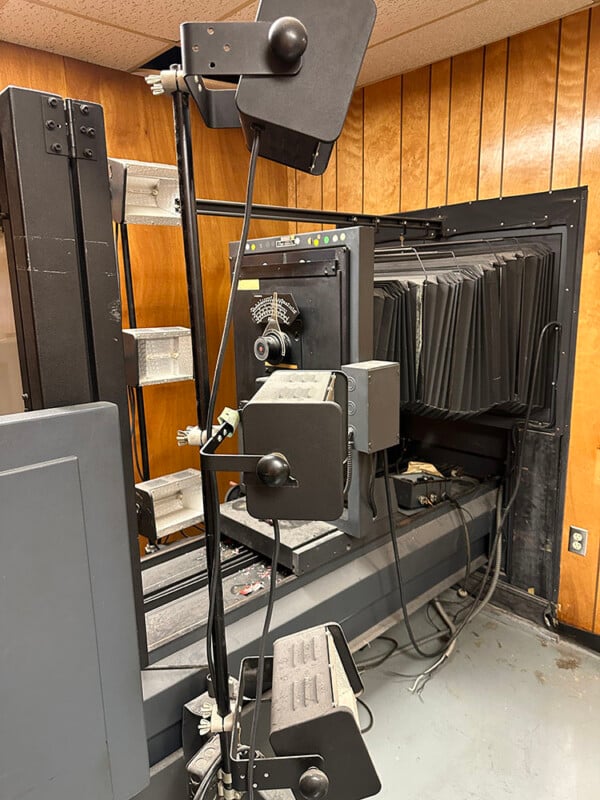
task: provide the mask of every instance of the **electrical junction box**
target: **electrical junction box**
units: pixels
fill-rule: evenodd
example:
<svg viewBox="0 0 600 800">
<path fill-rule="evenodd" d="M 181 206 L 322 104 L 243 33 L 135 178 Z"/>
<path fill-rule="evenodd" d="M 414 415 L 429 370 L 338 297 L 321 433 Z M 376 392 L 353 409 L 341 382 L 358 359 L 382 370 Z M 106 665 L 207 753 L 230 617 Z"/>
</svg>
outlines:
<svg viewBox="0 0 600 800">
<path fill-rule="evenodd" d="M 132 386 L 145 386 L 193 379 L 193 363 L 191 333 L 189 328 L 177 327 L 139 328 L 123 330 L 126 377 L 127 385 Z"/>
<path fill-rule="evenodd" d="M 200 471 L 191 468 L 136 484 L 136 496 L 139 533 L 153 543 L 159 539 L 202 522 L 204 518 L 201 475 Z"/>
<path fill-rule="evenodd" d="M 408 509 L 417 509 L 440 502 L 447 489 L 448 481 L 444 478 L 421 472 L 397 475 L 391 475 L 395 489 L 398 507 Z"/>
<path fill-rule="evenodd" d="M 359 452 L 371 454 L 397 445 L 400 438 L 400 365 L 396 362 L 371 360 L 342 366 L 342 370 L 348 378 L 348 424 L 354 432 L 354 447 Z"/>
</svg>

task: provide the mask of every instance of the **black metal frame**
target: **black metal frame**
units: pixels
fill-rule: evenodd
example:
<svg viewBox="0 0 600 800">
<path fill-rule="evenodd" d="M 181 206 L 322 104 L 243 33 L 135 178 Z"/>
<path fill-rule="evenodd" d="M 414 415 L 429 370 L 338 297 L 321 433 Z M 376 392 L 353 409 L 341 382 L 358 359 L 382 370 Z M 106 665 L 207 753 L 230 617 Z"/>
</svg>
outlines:
<svg viewBox="0 0 600 800">
<path fill-rule="evenodd" d="M 119 409 L 124 477 L 129 527 L 129 539 L 141 665 L 146 666 L 148 659 L 141 582 L 122 339 L 118 270 L 113 239 L 102 106 L 79 102 L 36 91 L 10 87 L 0 94 L 0 205 L 5 233 L 26 410 L 75 405 L 102 400 L 115 403 Z"/>
<path fill-rule="evenodd" d="M 562 328 L 560 355 L 554 388 L 556 396 L 552 425 L 542 422 L 536 430 L 553 432 L 560 439 L 556 456 L 558 466 L 556 511 L 553 521 L 553 534 L 543 555 L 551 560 L 551 612 L 555 619 L 559 590 L 561 545 L 565 500 L 577 330 L 587 202 L 587 187 L 466 203 L 413 212 L 418 219 L 429 213 L 442 224 L 442 235 L 445 243 L 483 241 L 493 250 L 495 238 L 511 239 L 519 243 L 534 240 L 539 236 L 559 234 L 567 244 L 561 253 L 561 264 L 553 291 L 557 318 Z M 502 419 L 489 414 L 481 416 L 482 421 L 502 426 Z M 376 246 L 390 241 L 386 231 L 376 233 Z M 538 614 L 539 598 L 533 597 L 532 614 Z M 508 522 L 511 529 L 515 511 L 519 512 L 518 503 Z M 513 606 L 517 611 L 523 603 L 522 598 Z M 488 237 L 491 230 L 495 232 L 494 238 Z M 412 212 L 401 216 L 411 218 Z M 536 428 L 534 422 L 530 429 L 535 432 Z"/>
<path fill-rule="evenodd" d="M 254 219 L 259 219 L 322 225 L 333 225 L 337 227 L 362 226 L 372 227 L 379 231 L 385 232 L 388 237 L 393 233 L 397 234 L 398 240 L 427 239 L 439 239 L 443 233 L 443 224 L 440 219 L 423 216 L 389 216 L 299 208 L 269 205 L 252 204 L 252 215 Z M 196 209 L 198 215 L 218 216 L 234 218 L 241 218 L 244 214 L 244 204 L 230 201 L 196 199 Z"/>
</svg>

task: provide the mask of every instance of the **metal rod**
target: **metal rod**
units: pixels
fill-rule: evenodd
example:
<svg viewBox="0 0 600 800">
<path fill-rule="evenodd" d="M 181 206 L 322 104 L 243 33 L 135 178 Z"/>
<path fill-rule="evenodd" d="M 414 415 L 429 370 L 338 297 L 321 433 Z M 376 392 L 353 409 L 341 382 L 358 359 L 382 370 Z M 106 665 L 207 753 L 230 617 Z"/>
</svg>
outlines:
<svg viewBox="0 0 600 800">
<path fill-rule="evenodd" d="M 312 224 L 361 225 L 397 230 L 421 230 L 428 239 L 441 235 L 443 222 L 438 219 L 395 216 L 381 216 L 311 209 L 291 208 L 284 206 L 253 204 L 252 209 L 253 218 L 306 223 Z M 196 199 L 196 214 L 201 215 L 232 217 L 244 217 L 244 203 L 202 199 Z"/>
<path fill-rule="evenodd" d="M 137 320 L 134 295 L 127 223 L 121 223 L 120 227 L 122 252 L 129 326 L 133 328 L 137 328 Z M 142 386 L 134 387 L 136 402 L 142 473 L 142 479 L 145 481 L 150 479 L 150 474 L 145 407 Z"/>
<path fill-rule="evenodd" d="M 180 194 L 181 216 L 188 290 L 191 332 L 194 355 L 194 382 L 195 386 L 198 423 L 203 430 L 212 423 L 206 417 L 210 396 L 210 386 L 208 376 L 208 361 L 198 225 L 196 210 L 189 96 L 178 91 L 173 94 L 173 107 Z M 222 577 L 217 537 L 220 523 L 218 491 L 215 473 L 202 470 L 202 480 L 209 588 L 215 585 L 214 623 L 211 636 L 215 673 L 212 677 L 218 713 L 225 718 L 230 712 L 228 660 L 227 656 Z M 220 739 L 223 771 L 230 775 L 230 734 L 221 734 Z"/>
</svg>

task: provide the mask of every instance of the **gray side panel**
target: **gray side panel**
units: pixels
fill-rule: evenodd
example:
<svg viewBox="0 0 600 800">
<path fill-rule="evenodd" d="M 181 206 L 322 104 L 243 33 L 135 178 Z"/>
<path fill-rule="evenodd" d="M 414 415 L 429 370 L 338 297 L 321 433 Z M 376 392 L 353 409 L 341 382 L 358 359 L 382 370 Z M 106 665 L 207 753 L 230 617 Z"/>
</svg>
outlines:
<svg viewBox="0 0 600 800">
<path fill-rule="evenodd" d="M 2 566 L 0 584 L 0 719 L 0 797 L 9 800 L 25 797 L 61 800 L 84 795 L 95 800 L 111 800 L 112 794 L 102 703 L 102 697 L 94 629 L 94 619 L 84 531 L 85 526 L 77 457 L 0 473 L 0 507 L 2 511 Z"/>
<path fill-rule="evenodd" d="M 0 534 L 3 567 L 7 548 L 13 555 L 9 573 L 21 577 L 23 596 L 30 597 L 39 614 L 33 621 L 47 637 L 36 658 L 27 659 L 33 674 L 25 681 L 18 681 L 23 703 L 29 703 L 31 685 L 42 685 L 46 691 L 36 702 L 37 719 L 49 717 L 53 738 L 66 741 L 71 737 L 91 747 L 94 729 L 99 729 L 108 757 L 114 800 L 128 800 L 148 783 L 148 766 L 128 543 L 128 536 L 117 408 L 109 403 L 96 404 L 0 417 L 0 474 L 3 501 Z M 5 659 L 12 652 L 4 643 L 29 634 L 12 591 L 6 598 L 1 584 L 0 631 L 11 631 L 0 636 L 0 695 L 4 704 Z M 78 760 L 70 754 L 66 762 L 54 761 L 52 773 L 79 775 L 82 781 L 79 789 L 55 795 L 62 800 L 103 800 L 106 794 L 98 793 L 100 782 L 88 765 L 79 771 Z M 60 713 L 53 713 L 52 681 L 64 680 L 76 684 L 83 672 L 90 688 L 87 700 L 60 706 Z M 61 597 L 68 598 L 69 615 L 93 637 L 92 646 L 62 622 L 63 609 L 58 605 Z M 72 476 L 51 486 L 60 458 L 77 465 L 79 478 L 76 487 Z M 39 739 L 42 748 L 48 735 L 43 726 L 33 725 L 21 756 L 30 763 L 31 741 Z M 0 764 L 10 751 L 12 724 L 6 725 L 3 708 L 0 717 L 0 742 L 7 738 L 7 747 L 0 747 Z M 44 581 L 30 580 L 27 575 L 34 552 L 45 572 Z M 33 487 L 31 465 L 44 465 L 44 479 Z M 27 794 L 28 800 L 49 800 L 48 788 Z M 43 667 L 45 658 L 59 658 L 63 669 Z M 94 692 L 101 692 L 104 713 L 94 707 Z M 71 527 L 69 541 L 59 534 L 66 519 Z M 72 657 L 60 658 L 70 641 L 76 650 Z M 6 525 L 5 502 L 11 502 L 13 517 Z M 25 796 L 0 791 L 3 800 Z M 94 619 L 90 620 L 85 610 L 91 605 Z M 86 659 L 94 659 L 95 669 L 88 667 Z M 19 480 L 11 476 L 19 469 Z M 86 560 L 77 556 L 80 548 Z M 14 657 L 21 658 L 19 646 Z"/>
</svg>

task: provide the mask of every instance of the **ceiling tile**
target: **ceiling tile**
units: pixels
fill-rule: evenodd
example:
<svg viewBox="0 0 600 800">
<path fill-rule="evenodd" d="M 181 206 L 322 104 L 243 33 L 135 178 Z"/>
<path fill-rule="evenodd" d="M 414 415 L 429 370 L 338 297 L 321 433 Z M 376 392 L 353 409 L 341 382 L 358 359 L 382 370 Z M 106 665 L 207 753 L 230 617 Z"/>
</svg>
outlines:
<svg viewBox="0 0 600 800">
<path fill-rule="evenodd" d="M 149 36 L 167 39 L 171 41 L 179 41 L 179 25 L 185 21 L 214 21 L 221 18 L 241 5 L 242 0 L 187 0 L 185 4 L 164 2 L 166 0 L 106 0 L 49 0 L 43 4 L 59 9 L 76 13 L 94 20 L 112 23 L 116 26 Z"/>
<path fill-rule="evenodd" d="M 9 0 L 7 4 L 0 8 L 0 30 L 5 41 L 51 52 L 118 69 L 129 70 L 146 61 L 166 46 L 164 41 L 139 35 L 31 3 L 24 0 Z"/>
<path fill-rule="evenodd" d="M 403 32 L 412 30 L 423 26 L 435 20 L 474 5 L 477 0 L 446 0 L 442 3 L 425 0 L 405 0 L 401 3 L 396 0 L 377 0 L 377 17 L 370 41 L 371 45 Z M 480 3 L 486 0 L 479 0 Z"/>
<path fill-rule="evenodd" d="M 585 7 L 585 0 L 550 0 L 544 3 L 528 3 L 521 0 L 485 0 L 475 6 L 379 44 L 371 45 L 367 52 L 359 78 L 359 86 L 371 83 L 423 66 L 537 26 Z"/>
</svg>

